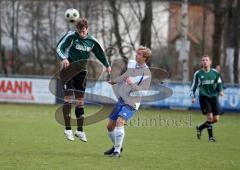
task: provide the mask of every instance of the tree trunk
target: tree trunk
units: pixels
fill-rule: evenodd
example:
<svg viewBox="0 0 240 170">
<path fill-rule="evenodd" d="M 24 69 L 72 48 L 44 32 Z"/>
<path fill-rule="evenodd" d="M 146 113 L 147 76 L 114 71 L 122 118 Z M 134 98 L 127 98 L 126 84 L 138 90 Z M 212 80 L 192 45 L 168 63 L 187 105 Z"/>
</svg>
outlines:
<svg viewBox="0 0 240 170">
<path fill-rule="evenodd" d="M 18 57 L 20 57 L 19 54 L 20 56 L 19 43 L 19 33 L 18 35 L 19 31 L 19 17 L 20 11 L 21 1 L 18 1 L 17 4 L 16 13 L 16 17 L 15 21 L 16 25 L 15 40 L 15 50 L 16 50 L 15 52 L 16 58 L 15 62 L 16 66 L 15 64 L 15 69 L 16 73 L 19 73 L 19 71 L 22 65 L 21 63 L 21 59 Z"/>
<path fill-rule="evenodd" d="M 7 75 L 6 61 L 5 54 L 5 50 L 3 46 L 2 45 L 2 9 L 1 11 L 2 5 L 2 0 L 0 0 L 0 57 L 1 61 L 2 73 L 6 75 Z"/>
<path fill-rule="evenodd" d="M 233 48 L 234 46 L 234 59 L 233 63 L 234 73 L 233 71 L 234 77 L 234 82 L 235 84 L 239 84 L 239 58 L 240 42 L 240 18 L 239 20 L 240 12 L 240 4 L 239 0 L 235 1 L 235 3 L 233 8 L 234 24 L 234 31 L 233 31 L 235 34 L 233 41 L 234 45 Z"/>
<path fill-rule="evenodd" d="M 181 27 L 180 25 L 181 33 L 181 47 L 179 55 L 179 58 L 182 65 L 182 81 L 184 82 L 189 81 L 189 51 L 190 49 L 188 43 L 188 0 L 182 0 L 181 13 Z"/>
<path fill-rule="evenodd" d="M 2 70 L 4 70 L 3 67 L 4 69 L 4 65 L 2 53 L 2 26 L 1 22 L 2 22 L 1 20 L 2 16 L 1 15 L 2 11 L 1 13 L 2 9 L 1 11 L 2 5 L 2 1 L 0 0 L 0 56 L 1 62 Z"/>
<path fill-rule="evenodd" d="M 226 9 L 223 4 L 224 4 L 224 0 L 215 0 L 213 1 L 214 5 L 214 27 L 213 44 L 213 49 L 212 64 L 214 67 L 218 64 L 221 64 L 221 50 L 222 38 L 225 21 Z"/>
<path fill-rule="evenodd" d="M 36 28 L 37 26 L 36 31 L 36 58 L 38 65 L 39 63 L 40 69 L 40 73 L 43 74 L 44 72 L 43 65 L 41 60 L 41 56 L 40 41 L 41 24 L 41 11 L 40 13 L 42 5 L 41 2 L 37 2 L 37 10 L 36 15 L 37 13 L 36 20 L 36 25 L 37 23 Z"/>
<path fill-rule="evenodd" d="M 239 60 L 239 43 L 240 37 L 239 39 L 240 34 L 239 33 L 240 29 L 240 25 L 239 18 L 240 12 L 239 2 L 235 0 L 230 0 L 228 6 L 227 15 L 227 33 L 225 39 L 226 37 L 226 44 L 227 48 L 233 49 L 234 53 L 233 54 L 233 62 L 228 64 L 230 64 L 230 66 L 229 67 L 234 69 L 230 69 L 230 74 L 232 75 L 231 81 L 235 83 L 239 83 L 239 70 L 238 66 Z"/>
<path fill-rule="evenodd" d="M 12 69 L 12 74 L 15 74 L 15 70 L 16 58 L 16 42 L 15 38 L 16 40 L 15 33 L 15 0 L 12 0 L 12 31 L 11 29 L 12 33 L 11 31 L 12 35 L 12 59 L 11 63 Z"/>
<path fill-rule="evenodd" d="M 35 44 L 35 31 L 34 33 L 35 28 L 34 21 L 35 21 L 34 12 L 34 7 L 35 5 L 33 1 L 32 1 L 30 6 L 32 7 L 30 8 L 32 16 L 31 17 L 31 23 L 30 21 L 31 27 L 31 42 L 32 46 L 31 44 L 32 52 L 32 58 L 33 66 L 32 70 L 33 68 L 33 72 L 34 74 L 36 73 L 36 69 L 37 63 L 36 59 Z"/>
<path fill-rule="evenodd" d="M 141 20 L 140 33 L 140 45 L 141 45 L 151 48 L 151 38 L 152 30 L 151 32 L 152 24 L 153 15 L 152 6 L 152 0 L 144 0 L 145 6 L 145 13 L 143 19 Z"/>
<path fill-rule="evenodd" d="M 117 9 L 116 2 L 115 0 L 108 0 L 109 3 L 111 7 L 111 12 L 113 20 L 114 28 L 114 32 L 116 39 L 117 46 L 119 50 L 120 55 L 123 59 L 127 60 L 127 59 L 124 54 L 122 48 L 122 38 L 121 38 L 119 25 L 118 12 L 119 9 Z"/>
</svg>

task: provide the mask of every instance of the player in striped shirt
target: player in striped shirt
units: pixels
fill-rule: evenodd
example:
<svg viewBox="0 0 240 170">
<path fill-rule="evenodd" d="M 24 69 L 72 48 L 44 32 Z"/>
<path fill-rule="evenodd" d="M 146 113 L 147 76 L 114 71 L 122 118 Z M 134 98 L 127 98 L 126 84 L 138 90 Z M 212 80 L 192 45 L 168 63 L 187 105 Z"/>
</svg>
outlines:
<svg viewBox="0 0 240 170">
<path fill-rule="evenodd" d="M 63 113 L 65 125 L 64 133 L 67 139 L 72 141 L 74 138 L 72 131 L 70 122 L 71 116 L 70 117 L 72 102 L 74 96 L 76 102 L 75 113 L 77 120 L 77 131 L 75 132 L 75 136 L 79 137 L 82 141 L 86 142 L 87 140 L 85 132 L 83 131 L 84 113 L 84 95 L 86 86 L 87 62 L 91 52 L 93 52 L 97 59 L 106 67 L 106 71 L 110 73 L 111 72 L 111 68 L 108 61 L 106 56 L 102 48 L 98 42 L 93 36 L 88 33 L 88 20 L 84 18 L 79 20 L 75 23 L 76 31 L 70 31 L 61 38 L 57 45 L 57 50 L 56 48 L 57 55 L 63 66 L 60 75 L 62 82 L 64 97 Z M 69 70 L 69 65 L 74 63 L 77 67 L 76 74 L 73 70 Z M 73 71 L 75 73 L 69 73 L 69 71 Z M 70 79 L 69 74 L 70 76 L 75 75 Z"/>
<path fill-rule="evenodd" d="M 216 142 L 216 140 L 213 136 L 213 124 L 217 122 L 219 120 L 220 108 L 219 110 L 218 95 L 222 96 L 224 95 L 223 90 L 222 83 L 220 75 L 215 69 L 211 69 L 211 60 L 209 56 L 205 54 L 202 58 L 202 69 L 196 71 L 194 75 L 192 83 L 191 90 L 192 103 L 196 102 L 195 101 L 195 94 L 197 87 L 199 90 L 199 101 L 202 112 L 205 115 L 207 115 L 207 121 L 202 124 L 201 125 L 196 127 L 197 131 L 197 136 L 199 140 L 201 138 L 201 134 L 203 129 L 207 128 L 209 137 L 209 142 Z"/>
</svg>

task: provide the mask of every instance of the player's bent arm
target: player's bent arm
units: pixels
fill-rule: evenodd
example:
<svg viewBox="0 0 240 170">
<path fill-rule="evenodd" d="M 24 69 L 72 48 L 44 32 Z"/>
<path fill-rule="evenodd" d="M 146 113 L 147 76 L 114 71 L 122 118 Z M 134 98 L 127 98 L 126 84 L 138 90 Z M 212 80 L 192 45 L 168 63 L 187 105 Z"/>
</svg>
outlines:
<svg viewBox="0 0 240 170">
<path fill-rule="evenodd" d="M 220 96 L 221 94 L 220 95 L 221 91 L 223 94 L 223 86 L 220 74 L 218 74 L 217 81 L 217 85 L 216 89 L 219 93 Z"/>
<path fill-rule="evenodd" d="M 145 79 L 139 84 L 136 83 L 130 84 L 132 91 L 141 91 L 148 90 L 150 86 L 151 81 L 151 77 L 149 75 L 149 77 Z"/>
<path fill-rule="evenodd" d="M 128 76 L 128 71 L 125 72 L 125 73 L 118 77 L 112 80 L 114 83 L 118 83 L 122 82 L 126 80 Z"/>
<path fill-rule="evenodd" d="M 199 81 L 198 78 L 198 73 L 197 75 L 198 72 L 199 71 L 195 72 L 192 83 L 190 91 L 190 96 L 193 98 L 195 98 L 195 93 L 199 82 L 197 81 Z"/>
</svg>

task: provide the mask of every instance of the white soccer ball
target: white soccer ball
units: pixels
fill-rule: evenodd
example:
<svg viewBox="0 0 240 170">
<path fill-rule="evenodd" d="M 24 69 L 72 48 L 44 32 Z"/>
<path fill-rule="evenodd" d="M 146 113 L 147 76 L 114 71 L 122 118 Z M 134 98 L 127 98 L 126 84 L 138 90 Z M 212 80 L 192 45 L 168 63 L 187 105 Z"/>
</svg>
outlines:
<svg viewBox="0 0 240 170">
<path fill-rule="evenodd" d="M 73 23 L 79 19 L 80 15 L 77 9 L 71 8 L 69 10 L 68 8 L 65 12 L 65 19 L 70 22 Z"/>
</svg>

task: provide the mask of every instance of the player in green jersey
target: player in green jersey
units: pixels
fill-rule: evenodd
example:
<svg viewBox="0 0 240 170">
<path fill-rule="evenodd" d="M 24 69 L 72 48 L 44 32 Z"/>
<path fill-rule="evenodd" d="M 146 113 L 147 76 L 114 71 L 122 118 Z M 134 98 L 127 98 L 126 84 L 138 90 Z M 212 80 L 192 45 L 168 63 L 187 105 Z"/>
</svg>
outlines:
<svg viewBox="0 0 240 170">
<path fill-rule="evenodd" d="M 84 96 L 86 85 L 86 78 L 87 70 L 86 72 L 87 61 L 89 57 L 91 52 L 93 52 L 97 59 L 108 69 L 105 70 L 109 73 L 111 72 L 111 68 L 104 52 L 97 40 L 93 36 L 88 33 L 88 20 L 84 18 L 79 20 L 75 23 L 76 31 L 70 31 L 61 38 L 57 45 L 57 50 L 56 48 L 58 58 L 61 60 L 63 68 L 62 69 L 60 75 L 62 83 L 64 94 L 63 117 L 64 115 L 65 128 L 64 133 L 67 139 L 72 141 L 74 138 L 71 127 L 70 119 L 71 107 L 74 96 L 76 102 L 75 113 L 77 120 L 77 125 L 78 127 L 76 133 L 75 131 L 75 136 L 79 137 L 82 141 L 86 142 L 87 140 L 85 132 L 83 132 L 84 112 Z M 74 63 L 79 65 L 77 65 L 79 69 L 77 73 L 73 74 L 69 72 L 69 65 Z M 73 77 L 66 81 L 66 75 L 74 75 Z"/>
<path fill-rule="evenodd" d="M 205 54 L 202 58 L 202 69 L 196 71 L 194 75 L 192 84 L 191 88 L 191 92 L 192 102 L 193 104 L 195 101 L 195 93 L 197 88 L 199 88 L 199 101 L 201 109 L 203 114 L 207 115 L 207 121 L 205 122 L 201 125 L 196 127 L 197 131 L 197 136 L 199 140 L 201 138 L 201 134 L 203 129 L 207 128 L 209 137 L 209 142 L 214 142 L 216 141 L 214 137 L 213 136 L 213 124 L 217 122 L 219 119 L 220 109 L 219 111 L 218 95 L 222 96 L 224 95 L 223 90 L 222 83 L 220 75 L 215 69 L 211 69 L 211 60 L 209 56 Z"/>
</svg>

